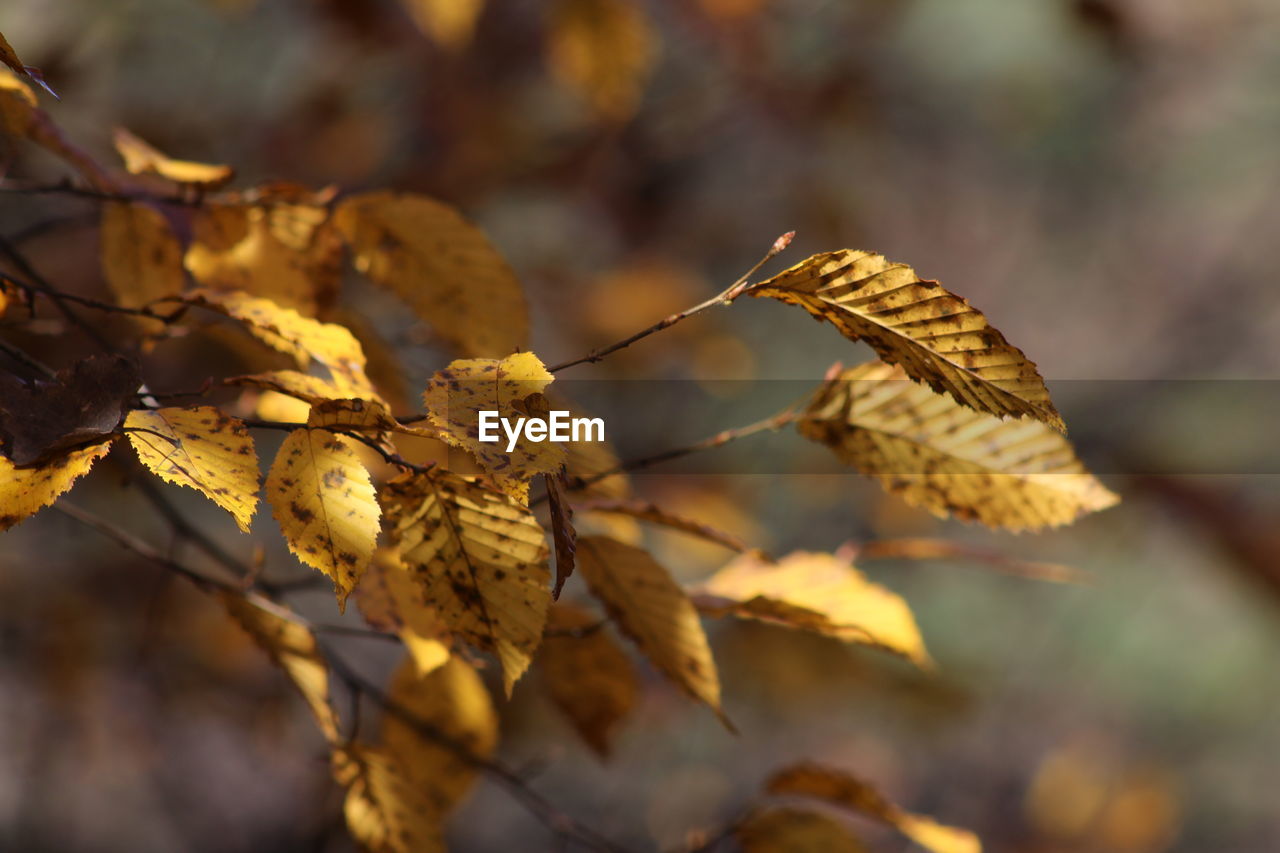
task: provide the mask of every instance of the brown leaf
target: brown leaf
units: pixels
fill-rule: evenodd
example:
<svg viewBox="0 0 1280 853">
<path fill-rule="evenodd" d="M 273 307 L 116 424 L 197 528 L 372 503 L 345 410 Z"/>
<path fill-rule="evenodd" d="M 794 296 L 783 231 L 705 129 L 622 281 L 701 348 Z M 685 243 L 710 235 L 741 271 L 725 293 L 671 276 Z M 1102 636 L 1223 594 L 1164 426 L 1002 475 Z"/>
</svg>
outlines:
<svg viewBox="0 0 1280 853">
<path fill-rule="evenodd" d="M 816 812 L 787 808 L 775 808 L 753 813 L 733 832 L 742 846 L 743 853 L 866 853 L 867 849 L 842 825 L 830 817 Z"/>
<path fill-rule="evenodd" d="M 543 474 L 547 491 L 552 533 L 556 557 L 556 578 L 553 593 L 553 599 L 558 599 L 565 583 L 573 572 L 575 563 L 576 533 L 573 523 L 573 509 L 569 504 L 565 491 L 563 468 L 560 472 Z"/>
<path fill-rule="evenodd" d="M 538 656 L 547 689 L 551 697 L 589 746 L 601 757 L 608 757 L 615 728 L 633 710 L 639 691 L 639 684 L 633 663 L 591 613 L 574 604 L 557 603 L 550 609 L 547 633 Z"/>
<path fill-rule="evenodd" d="M 34 81 L 55 98 L 59 97 L 55 91 L 46 83 L 39 68 L 22 63 L 15 51 L 1 32 L 0 34 L 0 62 L 7 66 L 17 75 L 26 77 Z"/>
<path fill-rule="evenodd" d="M 64 453 L 67 449 L 99 439 L 114 432 L 120 424 L 141 381 L 137 364 L 124 356 L 91 356 L 59 372 L 54 380 L 26 384 L 10 374 L 0 372 L 0 444 L 9 460 L 19 467 L 34 466 Z"/>
</svg>

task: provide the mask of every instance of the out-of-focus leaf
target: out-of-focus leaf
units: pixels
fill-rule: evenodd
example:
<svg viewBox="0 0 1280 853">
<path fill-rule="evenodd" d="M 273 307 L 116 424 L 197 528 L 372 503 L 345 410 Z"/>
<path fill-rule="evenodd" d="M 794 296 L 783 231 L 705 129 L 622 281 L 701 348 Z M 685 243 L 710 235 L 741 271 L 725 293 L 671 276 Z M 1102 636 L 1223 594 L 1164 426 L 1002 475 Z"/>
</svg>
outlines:
<svg viewBox="0 0 1280 853">
<path fill-rule="evenodd" d="M 527 308 L 523 291 L 510 267 L 482 232 L 451 207 L 422 196 L 382 192 L 354 195 L 342 201 L 335 211 L 333 221 L 351 247 L 357 269 L 374 282 L 395 291 L 436 334 L 466 356 L 502 357 L 526 346 L 528 331 Z"/>
<path fill-rule="evenodd" d="M 381 494 L 390 540 L 423 592 L 425 604 L 437 612 L 452 633 L 480 649 L 495 654 L 501 663 L 507 694 L 527 667 L 541 639 L 550 598 L 545 534 L 530 511 L 507 495 L 449 472 L 434 470 L 423 474 L 405 475 L 384 485 Z"/>
<path fill-rule="evenodd" d="M 484 0 L 400 0 L 408 14 L 423 33 L 445 49 L 461 50 L 470 43 L 477 22 L 484 8 Z"/>
<path fill-rule="evenodd" d="M 1086 514 L 1117 504 L 1119 498 L 1088 473 L 1064 437 L 1038 421 L 1002 419 L 975 411 L 908 380 L 902 369 L 875 362 L 842 372 L 822 387 L 797 426 L 802 435 L 829 446 L 842 461 L 877 479 L 885 489 L 940 516 L 949 515 L 1011 530 L 1035 529 L 1069 523 Z"/>
<path fill-rule="evenodd" d="M 641 5 L 625 0 L 556 0 L 550 7 L 548 52 L 551 69 L 560 82 L 584 100 L 599 117 L 612 121 L 625 121 L 635 114 L 658 51 L 658 37 L 643 13 Z"/>
<path fill-rule="evenodd" d="M 767 785 L 768 793 L 778 795 L 796 795 L 820 799 L 889 824 L 921 846 L 937 853 L 981 853 L 982 846 L 977 836 L 966 830 L 942 825 L 927 817 L 907 812 L 891 802 L 870 785 L 841 770 L 810 763 L 801 763 L 783 769 L 772 776 Z"/>
<path fill-rule="evenodd" d="M 55 91 L 46 83 L 39 68 L 22 63 L 15 51 L 1 32 L 0 34 L 0 62 L 7 66 L 18 76 L 24 76 L 34 81 L 55 98 L 59 97 Z"/>
<path fill-rule="evenodd" d="M 426 605 L 422 589 L 392 548 L 379 548 L 356 590 L 357 601 L 360 611 L 370 625 L 377 629 L 396 633 L 407 648 L 421 675 L 426 675 L 449 659 L 448 631 L 437 612 Z"/>
<path fill-rule="evenodd" d="M 771 297 L 803 307 L 817 318 L 829 321 L 851 340 L 866 340 L 886 362 L 900 365 L 912 379 L 929 384 L 938 393 L 951 395 L 959 404 L 994 415 L 1036 418 L 1063 432 L 1065 427 L 1034 364 L 987 321 L 984 315 L 934 281 L 921 280 L 912 268 L 891 262 L 880 255 L 861 251 L 841 250 L 815 255 L 772 278 L 752 286 L 747 292 L 756 297 Z"/>
<path fill-rule="evenodd" d="M 632 662 L 590 612 L 570 603 L 553 604 L 549 615 L 547 635 L 543 642 L 539 657 L 547 689 L 552 699 L 591 748 L 602 757 L 608 757 L 615 728 L 632 710 L 639 692 L 637 676 Z"/>
<path fill-rule="evenodd" d="M 19 468 L 6 458 L 0 456 L 0 531 L 7 530 L 40 510 L 52 504 L 110 450 L 112 439 L 68 452 L 47 461 L 39 467 Z"/>
<path fill-rule="evenodd" d="M 787 808 L 776 808 L 751 814 L 735 831 L 735 835 L 741 845 L 744 853 L 865 853 L 866 849 L 844 826 L 830 817 L 816 812 Z"/>
<path fill-rule="evenodd" d="M 729 614 L 809 631 L 849 642 L 881 648 L 905 657 L 922 666 L 932 665 L 913 615 L 905 601 L 892 591 L 870 581 L 850 563 L 827 553 L 793 552 L 774 564 L 752 554 L 743 554 L 706 581 L 693 598 L 701 610 L 715 614 Z"/>
<path fill-rule="evenodd" d="M 101 219 L 101 265 L 104 277 L 120 304 L 127 307 L 139 307 L 161 298 L 179 295 L 184 287 L 185 279 L 182 263 L 183 250 L 163 213 L 150 205 L 128 202 L 110 202 L 103 205 Z"/>
<path fill-rule="evenodd" d="M 428 794 L 402 763 L 401 757 L 384 748 L 353 743 L 333 750 L 332 762 L 334 778 L 348 790 L 343 810 L 349 831 L 359 849 L 368 853 L 445 853 L 440 816 L 435 811 Z"/>
<path fill-rule="evenodd" d="M 187 409 L 175 408 L 130 412 L 125 422 L 128 438 L 139 458 L 147 468 L 167 482 L 189 487 L 201 492 L 231 514 L 242 531 L 248 533 L 257 504 L 259 485 L 259 466 L 253 440 L 243 422 L 212 407 L 205 406 Z"/>
<path fill-rule="evenodd" d="M 198 186 L 208 189 L 215 189 L 228 183 L 234 176 L 234 169 L 226 165 L 216 165 L 171 159 L 126 129 L 117 127 L 114 132 L 113 143 L 130 174 L 153 174 L 180 184 Z"/>
<path fill-rule="evenodd" d="M 32 90 L 14 74 L 4 69 L 0 69 L 0 129 L 10 136 L 23 137 L 27 136 L 35 117 L 39 105 Z"/>
<path fill-rule="evenodd" d="M 718 673 L 697 611 L 686 594 L 663 567 L 642 549 L 603 537 L 591 536 L 578 539 L 578 565 L 592 592 L 605 606 L 614 620 L 648 658 L 689 695 L 711 707 L 728 727 L 732 728 L 721 707 Z"/>
<path fill-rule="evenodd" d="M 575 505 L 578 510 L 585 512 L 623 515 L 678 530 L 738 552 L 745 552 L 751 550 L 750 546 L 731 534 L 689 518 L 669 512 L 653 503 L 641 501 L 593 501 Z"/>
</svg>

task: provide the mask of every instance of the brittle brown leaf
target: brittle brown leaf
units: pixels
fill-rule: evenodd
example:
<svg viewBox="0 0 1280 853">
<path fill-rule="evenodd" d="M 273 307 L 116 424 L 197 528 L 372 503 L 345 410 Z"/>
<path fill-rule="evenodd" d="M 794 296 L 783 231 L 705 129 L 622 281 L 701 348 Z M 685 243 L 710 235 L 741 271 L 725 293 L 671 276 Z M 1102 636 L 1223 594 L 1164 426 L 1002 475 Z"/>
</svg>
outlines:
<svg viewBox="0 0 1280 853">
<path fill-rule="evenodd" d="M 565 583 L 573 572 L 575 563 L 576 533 L 573 522 L 573 508 L 569 503 L 565 490 L 563 468 L 560 472 L 544 474 L 556 560 L 556 578 L 552 598 L 558 599 Z"/>
</svg>

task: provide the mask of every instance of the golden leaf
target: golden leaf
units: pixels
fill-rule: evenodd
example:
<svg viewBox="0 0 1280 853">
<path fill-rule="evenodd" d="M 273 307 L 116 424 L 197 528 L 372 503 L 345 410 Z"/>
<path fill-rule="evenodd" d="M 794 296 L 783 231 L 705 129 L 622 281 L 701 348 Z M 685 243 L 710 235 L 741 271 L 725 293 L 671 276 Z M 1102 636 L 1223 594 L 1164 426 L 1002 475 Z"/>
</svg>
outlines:
<svg viewBox="0 0 1280 853">
<path fill-rule="evenodd" d="M 749 546 L 736 536 L 687 517 L 670 512 L 653 503 L 641 501 L 592 501 L 584 504 L 575 504 L 575 509 L 587 513 L 599 513 L 621 515 L 656 524 L 686 533 L 704 540 L 712 542 L 734 551 L 743 552 L 751 550 Z"/>
<path fill-rule="evenodd" d="M 338 205 L 333 220 L 351 247 L 357 269 L 371 280 L 396 292 L 439 336 L 465 355 L 501 357 L 526 346 L 528 331 L 527 307 L 521 286 L 507 263 L 479 229 L 450 207 L 426 197 L 388 192 L 376 192 L 351 196 Z"/>
<path fill-rule="evenodd" d="M 471 41 L 476 24 L 484 7 L 484 0 L 402 0 L 405 9 L 421 31 L 442 47 L 452 50 L 461 50 Z"/>
<path fill-rule="evenodd" d="M 379 509 L 371 481 L 349 439 L 321 429 L 300 428 L 291 432 L 282 444 L 272 465 L 266 483 L 267 497 L 291 551 L 305 564 L 325 573 L 334 581 L 339 608 L 344 610 L 346 599 L 371 561 L 379 528 Z"/>
<path fill-rule="evenodd" d="M 331 381 L 320 377 L 291 370 L 277 370 L 260 373 L 233 377 L 224 380 L 227 385 L 246 386 L 279 393 L 315 405 L 344 397 L 344 390 Z"/>
<path fill-rule="evenodd" d="M 866 848 L 841 824 L 828 816 L 814 812 L 788 808 L 776 808 L 753 813 L 733 832 L 742 846 L 743 853 L 866 853 Z"/>
<path fill-rule="evenodd" d="M 420 675 L 426 675 L 449 659 L 448 632 L 438 614 L 425 604 L 423 593 L 413 576 L 392 548 L 379 548 L 375 552 L 370 566 L 360 581 L 356 591 L 358 605 L 367 622 L 376 629 L 393 632 L 399 636 L 416 664 Z"/>
<path fill-rule="evenodd" d="M 966 830 L 941 825 L 930 818 L 909 813 L 889 801 L 870 785 L 840 770 L 811 763 L 802 763 L 785 768 L 774 775 L 767 784 L 769 794 L 806 796 L 821 799 L 889 824 L 920 845 L 938 853 L 981 853 L 981 843 L 974 834 Z"/>
<path fill-rule="evenodd" d="M 393 431 L 401 428 L 383 403 L 377 400 L 368 400 L 357 398 L 343 398 L 323 401 L 313 404 L 308 421 L 309 426 L 356 432 L 382 432 Z"/>
<path fill-rule="evenodd" d="M 498 721 L 489 693 L 474 668 L 458 656 L 454 656 L 426 675 L 421 675 L 413 662 L 406 659 L 393 676 L 388 693 L 389 704 L 440 735 L 463 747 L 477 760 L 491 757 L 498 740 Z M 418 784 L 434 807 L 436 814 L 443 816 L 465 796 L 476 780 L 476 765 L 422 733 L 397 713 L 390 712 L 384 717 L 382 743 L 401 762 L 409 776 Z"/>
<path fill-rule="evenodd" d="M 557 79 L 568 89 L 584 100 L 597 115 L 610 121 L 626 121 L 636 112 L 658 50 L 657 36 L 638 5 L 627 0 L 558 0 L 551 6 L 548 50 L 550 66 Z"/>
<path fill-rule="evenodd" d="M 710 577 L 693 597 L 701 610 L 718 615 L 728 614 L 805 630 L 844 641 L 877 647 L 903 656 L 922 666 L 932 665 L 914 618 L 906 602 L 895 593 L 866 579 L 853 565 L 831 554 L 797 551 L 772 564 L 753 554 L 744 554 Z"/>
<path fill-rule="evenodd" d="M 308 704 L 319 727 L 328 741 L 335 744 L 339 737 L 338 719 L 331 704 L 327 664 L 320 652 L 314 634 L 305 626 L 251 604 L 241 595 L 223 591 L 218 596 L 234 620 L 239 623 L 254 640 L 288 676 Z"/>
<path fill-rule="evenodd" d="M 475 481 L 444 471 L 432 471 L 423 474 L 405 475 L 384 485 L 381 494 L 390 540 L 422 590 L 425 604 L 434 610 L 454 634 L 478 648 L 495 654 L 502 666 L 505 689 L 509 695 L 516 680 L 525 671 L 541 638 L 550 599 L 548 557 L 544 532 L 528 509 L 504 494 L 483 487 Z"/>
<path fill-rule="evenodd" d="M 192 408 L 166 408 L 148 411 L 132 410 L 124 421 L 129 440 L 142 463 L 155 474 L 168 482 L 196 489 L 230 513 L 242 531 L 248 533 L 257 504 L 259 485 L 259 464 L 253 441 L 242 421 L 224 414 L 215 407 L 204 406 Z"/>
<path fill-rule="evenodd" d="M 639 691 L 637 676 L 631 661 L 591 613 L 574 604 L 556 603 L 550 610 L 547 635 L 542 644 L 539 659 L 546 686 L 551 697 L 589 746 L 602 757 L 608 757 L 615 728 L 633 710 Z"/>
<path fill-rule="evenodd" d="M 901 369 L 875 362 L 845 371 L 822 388 L 797 426 L 802 435 L 831 447 L 840 460 L 877 479 L 885 489 L 940 516 L 948 515 L 1014 531 L 1067 524 L 1084 514 L 1113 506 L 1119 498 L 1088 473 L 1065 438 L 1037 421 L 1004 420 L 969 409 L 912 382 Z"/>
<path fill-rule="evenodd" d="M 353 743 L 334 750 L 332 760 L 334 778 L 348 790 L 343 810 L 349 831 L 358 848 L 367 853 L 444 853 L 445 849 L 439 817 L 434 810 L 426 792 L 408 772 L 398 757 L 388 750 L 359 743 Z"/>
<path fill-rule="evenodd" d="M 78 479 L 89 471 L 95 462 L 109 451 L 113 438 L 62 454 L 33 468 L 18 468 L 6 457 L 0 455 L 0 520 L 0 531 L 7 530 L 44 508 L 53 504 L 57 498 L 70 489 Z"/>
<path fill-rule="evenodd" d="M 689 695 L 711 707 L 727 726 L 731 727 L 720 706 L 720 684 L 715 664 L 697 612 L 689 598 L 667 571 L 642 549 L 602 537 L 591 536 L 578 539 L 578 565 L 592 592 L 605 606 L 622 631 L 634 640 L 640 651 Z"/>
<path fill-rule="evenodd" d="M 884 361 L 901 365 L 912 379 L 929 384 L 939 394 L 950 394 L 960 404 L 998 416 L 1032 417 L 1065 432 L 1065 427 L 1034 364 L 987 322 L 984 315 L 934 281 L 920 280 L 912 268 L 887 261 L 883 256 L 861 251 L 841 250 L 816 255 L 749 289 L 751 296 L 773 298 L 803 307 L 820 320 L 828 320 L 850 340 L 866 340 Z"/>
<path fill-rule="evenodd" d="M 215 189 L 226 184 L 235 176 L 231 166 L 205 164 L 188 161 L 171 159 L 126 129 L 117 127 L 114 132 L 113 142 L 118 153 L 124 162 L 126 170 L 132 174 L 154 174 L 176 183 Z"/>
<path fill-rule="evenodd" d="M 23 137 L 27 136 L 36 118 L 38 103 L 34 94 L 28 86 L 14 74 L 5 69 L 0 69 L 0 129 L 12 136 Z"/>
<path fill-rule="evenodd" d="M 121 305 L 128 307 L 139 307 L 159 299 L 180 294 L 185 283 L 182 261 L 182 249 L 165 216 L 156 208 L 140 203 L 109 202 L 103 206 L 101 221 L 101 264 L 104 277 Z"/>
<path fill-rule="evenodd" d="M 342 242 L 337 230 L 328 220 L 330 211 L 320 203 L 273 203 L 268 206 L 247 204 L 205 205 L 195 214 L 193 240 L 185 256 L 185 265 L 198 283 L 218 291 L 244 291 L 311 316 L 334 300 L 341 278 Z"/>
<path fill-rule="evenodd" d="M 541 392 L 555 379 L 533 353 L 516 353 L 500 360 L 484 359 L 457 360 L 431 377 L 424 393 L 424 403 L 431 423 L 444 431 L 444 439 L 451 445 L 467 450 L 503 491 L 522 501 L 527 500 L 528 479 L 536 474 L 555 471 L 565 464 L 565 450 L 561 444 L 549 441 L 533 442 L 521 438 L 511 452 L 507 452 L 508 440 L 502 428 L 494 426 L 497 442 L 480 442 L 480 412 L 485 411 L 497 412 L 499 418 L 511 420 L 527 417 L 522 402 L 530 395 Z"/>
</svg>

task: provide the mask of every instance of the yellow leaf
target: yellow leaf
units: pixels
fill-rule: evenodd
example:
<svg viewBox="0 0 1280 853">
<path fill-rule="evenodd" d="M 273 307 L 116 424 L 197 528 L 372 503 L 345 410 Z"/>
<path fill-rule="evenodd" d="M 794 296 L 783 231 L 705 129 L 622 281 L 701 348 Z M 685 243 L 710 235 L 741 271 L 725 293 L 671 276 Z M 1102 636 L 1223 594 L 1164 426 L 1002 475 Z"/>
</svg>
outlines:
<svg viewBox="0 0 1280 853">
<path fill-rule="evenodd" d="M 185 283 L 182 261 L 182 249 L 165 216 L 156 208 L 140 203 L 110 202 L 103 205 L 101 223 L 101 264 L 104 277 L 122 306 L 139 307 L 159 299 L 180 294 Z"/>
<path fill-rule="evenodd" d="M 371 398 L 376 396 L 365 373 L 365 357 L 358 342 L 348 329 L 339 325 L 320 322 L 303 316 L 293 309 L 282 307 L 268 299 L 254 297 L 242 292 L 220 292 L 199 288 L 186 296 L 183 301 L 217 311 L 242 323 L 248 331 L 265 344 L 294 358 L 300 368 L 307 368 L 313 360 L 329 370 L 334 385 L 344 396 Z"/>
<path fill-rule="evenodd" d="M 819 319 L 831 321 L 849 340 L 866 340 L 884 361 L 901 365 L 912 379 L 929 384 L 937 393 L 950 395 L 960 404 L 998 416 L 1032 417 L 1065 432 L 1064 425 L 1035 366 L 965 300 L 946 291 L 936 281 L 920 280 L 912 268 L 887 261 L 883 256 L 862 251 L 842 250 L 815 255 L 774 277 L 751 287 L 748 292 L 755 297 L 770 297 L 801 306 Z"/>
<path fill-rule="evenodd" d="M 966 408 L 907 379 L 902 370 L 875 361 L 841 373 L 822 388 L 797 426 L 802 435 L 829 446 L 842 461 L 877 479 L 885 489 L 940 516 L 948 515 L 1014 531 L 1067 524 L 1084 514 L 1113 506 L 1119 499 L 1088 473 L 1063 435 L 1036 421 L 1004 420 Z"/>
<path fill-rule="evenodd" d="M 320 429 L 301 428 L 291 432 L 280 447 L 266 481 L 267 497 L 291 551 L 304 563 L 327 574 L 334 582 L 340 608 L 345 608 L 345 602 L 372 558 L 379 527 L 379 510 L 372 484 L 349 439 Z"/>
<path fill-rule="evenodd" d="M 813 632 L 840 640 L 877 647 L 903 656 L 922 666 L 932 665 L 914 618 L 906 602 L 895 593 L 866 579 L 851 563 L 829 554 L 797 551 L 772 564 L 753 554 L 743 554 L 706 581 L 694 598 L 701 609 L 718 615 L 726 613 Z"/>
<path fill-rule="evenodd" d="M 224 380 L 226 384 L 251 387 L 279 393 L 315 405 L 331 400 L 344 398 L 344 390 L 334 383 L 321 377 L 290 370 L 276 370 L 261 373 L 232 377 Z"/>
<path fill-rule="evenodd" d="M 866 849 L 845 827 L 828 816 L 815 812 L 786 808 L 777 808 L 751 814 L 734 832 L 742 847 L 743 853 L 865 853 Z"/>
<path fill-rule="evenodd" d="M 234 177 L 234 170 L 228 165 L 214 165 L 171 159 L 126 129 L 117 127 L 114 132 L 114 145 L 130 174 L 154 174 L 176 183 L 198 186 L 213 189 L 224 185 Z"/>
<path fill-rule="evenodd" d="M 422 32 L 443 47 L 452 50 L 461 50 L 471 41 L 476 24 L 484 7 L 484 0 L 401 0 L 407 12 Z"/>
<path fill-rule="evenodd" d="M 529 510 L 506 495 L 444 470 L 405 476 L 387 483 L 381 494 L 390 540 L 424 593 L 424 603 L 436 611 L 452 633 L 483 650 L 496 655 L 502 667 L 507 695 L 526 668 L 541 639 L 550 597 L 545 534 Z"/>
<path fill-rule="evenodd" d="M 712 542 L 734 551 L 743 552 L 751 550 L 750 546 L 734 535 L 687 517 L 670 512 L 653 503 L 641 501 L 594 501 L 575 505 L 575 509 L 587 513 L 599 513 L 621 515 L 645 521 L 683 532 L 707 541 Z"/>
<path fill-rule="evenodd" d="M 385 749 L 356 743 L 333 750 L 332 762 L 334 778 L 348 790 L 343 810 L 349 831 L 359 849 L 368 853 L 444 853 L 445 848 L 439 819 L 426 793 L 403 766 L 398 756 Z"/>
<path fill-rule="evenodd" d="M 113 438 L 64 454 L 33 468 L 18 468 L 6 457 L 0 455 L 0 508 L 0 531 L 6 530 L 53 503 L 74 485 L 75 481 L 88 472 L 95 462 L 109 451 Z"/>
<path fill-rule="evenodd" d="M 388 693 L 389 703 L 439 734 L 464 747 L 477 759 L 490 758 L 498 740 L 498 721 L 489 693 L 474 668 L 456 655 L 428 674 L 421 675 L 412 661 L 406 660 L 393 676 Z M 384 717 L 382 743 L 401 762 L 409 776 L 419 785 L 439 815 L 446 815 L 466 794 L 475 782 L 476 766 L 428 737 L 394 711 Z"/>
<path fill-rule="evenodd" d="M 498 417 L 512 421 L 527 416 L 522 404 L 529 395 L 541 392 L 555 379 L 533 353 L 516 353 L 501 360 L 483 359 L 457 360 L 432 376 L 424 393 L 424 403 L 431 423 L 444 431 L 444 439 L 450 444 L 468 451 L 501 489 L 521 501 L 527 500 L 528 479 L 536 474 L 557 471 L 565 462 L 565 450 L 561 444 L 549 441 L 533 442 L 521 438 L 511 453 L 507 452 L 508 441 L 502 429 L 496 427 L 497 442 L 480 442 L 480 412 L 485 411 L 498 412 Z"/>
<path fill-rule="evenodd" d="M 590 612 L 569 603 L 557 603 L 552 606 L 549 616 L 548 631 L 541 648 L 539 659 L 547 689 L 551 697 L 589 746 L 602 757 L 608 757 L 615 728 L 633 710 L 639 690 L 636 673 L 632 663 Z"/>
<path fill-rule="evenodd" d="M 558 0 L 551 7 L 550 30 L 548 48 L 550 66 L 558 81 L 585 101 L 598 116 L 611 121 L 626 121 L 636 112 L 658 50 L 657 37 L 638 4 L 624 0 Z"/>
<path fill-rule="evenodd" d="M 203 206 L 194 217 L 192 243 L 185 256 L 186 267 L 198 283 L 217 291 L 244 291 L 311 316 L 334 300 L 340 282 L 342 246 L 341 238 L 329 220 L 328 208 L 319 204 L 281 202 L 268 205 L 224 204 Z"/>
<path fill-rule="evenodd" d="M 423 196 L 378 192 L 350 196 L 338 205 L 333 220 L 351 248 L 357 269 L 371 280 L 396 292 L 439 336 L 465 355 L 500 357 L 526 346 L 528 331 L 527 308 L 523 292 L 511 268 L 478 228 L 463 218 L 453 208 Z"/>
<path fill-rule="evenodd" d="M 642 549 L 606 538 L 591 536 L 578 539 L 578 565 L 592 592 L 605 606 L 614 620 L 656 667 L 694 698 L 708 704 L 729 727 L 720 705 L 720 684 L 715 664 L 696 609 L 667 571 Z"/>
<path fill-rule="evenodd" d="M 313 427 L 356 432 L 384 432 L 399 429 L 400 426 L 390 414 L 385 405 L 379 401 L 356 398 L 346 398 L 322 401 L 313 405 L 307 423 Z"/>
<path fill-rule="evenodd" d="M 36 117 L 38 102 L 32 90 L 14 74 L 5 69 L 0 69 L 0 129 L 9 135 L 20 137 L 27 136 Z"/>
<path fill-rule="evenodd" d="M 909 813 L 889 801 L 870 785 L 840 770 L 811 763 L 801 763 L 781 770 L 768 781 L 767 789 L 770 794 L 807 796 L 824 800 L 891 825 L 920 845 L 936 853 L 981 853 L 981 843 L 974 834 L 966 830 L 940 825 L 930 818 Z"/>
<path fill-rule="evenodd" d="M 224 414 L 216 408 L 207 406 L 192 408 L 166 408 L 148 411 L 131 411 L 124 422 L 128 437 L 139 458 L 147 468 L 167 482 L 189 487 L 201 492 L 232 515 L 243 532 L 248 533 L 257 504 L 259 485 L 259 465 L 253 441 L 242 421 Z"/>
<path fill-rule="evenodd" d="M 448 632 L 438 614 L 426 605 L 422 590 L 394 550 L 389 548 L 379 548 L 356 590 L 357 603 L 367 622 L 374 628 L 395 633 L 401 638 L 418 668 L 419 675 L 426 675 L 449 659 Z"/>
<path fill-rule="evenodd" d="M 230 614 L 268 654 L 274 663 L 285 672 L 308 704 L 319 727 L 328 741 L 337 742 L 339 735 L 339 723 L 331 703 L 327 665 L 319 650 L 315 637 L 310 630 L 302 625 L 253 605 L 240 595 L 224 591 L 219 597 Z"/>
</svg>

